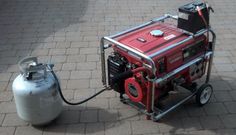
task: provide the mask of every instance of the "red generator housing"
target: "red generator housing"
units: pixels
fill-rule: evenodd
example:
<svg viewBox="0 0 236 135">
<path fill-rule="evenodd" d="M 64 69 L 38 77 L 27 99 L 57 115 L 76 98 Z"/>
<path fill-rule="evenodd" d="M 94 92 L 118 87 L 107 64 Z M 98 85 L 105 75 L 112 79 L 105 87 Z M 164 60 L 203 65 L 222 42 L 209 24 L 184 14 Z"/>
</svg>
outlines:
<svg viewBox="0 0 236 135">
<path fill-rule="evenodd" d="M 204 105 L 209 101 L 212 91 L 212 86 L 208 84 L 210 73 L 215 40 L 215 35 L 213 31 L 209 29 L 201 29 L 195 34 L 187 32 L 173 24 L 165 23 L 165 19 L 171 19 L 178 20 L 176 16 L 167 15 L 156 19 L 112 36 L 102 38 L 101 43 L 102 80 L 104 85 L 111 88 L 120 93 L 120 97 L 121 101 L 136 107 L 147 115 L 147 119 L 159 120 L 160 118 L 192 97 L 196 95 L 196 99 L 199 105 Z M 190 91 L 192 93 L 174 105 L 162 111 L 158 106 L 159 101 L 171 91 L 175 91 L 176 86 L 182 87 Z M 195 81 L 203 76 L 207 70 L 207 75 L 205 83 L 200 88 Z M 108 55 L 107 62 L 105 60 L 105 50 L 111 47 L 113 51 Z M 209 33 L 212 33 L 212 40 L 209 39 Z M 110 44 L 105 44 L 106 41 Z"/>
</svg>

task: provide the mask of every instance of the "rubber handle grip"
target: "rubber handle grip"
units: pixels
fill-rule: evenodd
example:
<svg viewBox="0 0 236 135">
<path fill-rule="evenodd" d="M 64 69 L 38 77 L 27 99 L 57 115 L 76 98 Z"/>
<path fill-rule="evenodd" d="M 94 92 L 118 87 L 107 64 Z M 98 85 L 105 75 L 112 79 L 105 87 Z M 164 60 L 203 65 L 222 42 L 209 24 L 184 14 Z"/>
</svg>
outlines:
<svg viewBox="0 0 236 135">
<path fill-rule="evenodd" d="M 120 80 L 122 80 L 133 76 L 133 72 L 130 70 L 125 72 L 124 72 L 120 74 L 114 76 L 112 80 L 112 83 L 115 83 L 119 81 Z"/>
</svg>

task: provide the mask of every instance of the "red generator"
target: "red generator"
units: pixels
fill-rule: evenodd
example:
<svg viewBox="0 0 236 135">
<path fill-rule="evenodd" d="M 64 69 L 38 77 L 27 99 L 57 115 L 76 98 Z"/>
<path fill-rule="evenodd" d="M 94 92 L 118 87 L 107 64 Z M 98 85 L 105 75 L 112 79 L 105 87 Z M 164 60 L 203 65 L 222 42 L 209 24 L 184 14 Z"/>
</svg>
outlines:
<svg viewBox="0 0 236 135">
<path fill-rule="evenodd" d="M 193 2 L 180 7 L 178 16 L 175 16 L 167 14 L 162 17 L 150 21 L 114 35 L 103 37 L 101 40 L 101 54 L 102 76 L 102 80 L 105 87 L 113 89 L 120 93 L 120 98 L 122 102 L 129 104 L 146 114 L 148 119 L 158 120 L 166 114 L 182 104 L 191 98 L 195 96 L 197 104 L 201 106 L 205 105 L 209 100 L 213 91 L 212 87 L 209 83 L 212 61 L 216 36 L 209 26 L 209 11 L 213 9 L 205 3 Z M 178 92 L 177 88 L 182 88 L 190 93 L 174 104 L 164 108 L 161 101 L 164 100 L 172 93 L 176 93 Z M 204 83 L 199 86 L 196 81 L 203 77 L 206 73 L 206 79 Z M 112 51 L 107 54 L 106 50 L 112 47 Z"/>
</svg>

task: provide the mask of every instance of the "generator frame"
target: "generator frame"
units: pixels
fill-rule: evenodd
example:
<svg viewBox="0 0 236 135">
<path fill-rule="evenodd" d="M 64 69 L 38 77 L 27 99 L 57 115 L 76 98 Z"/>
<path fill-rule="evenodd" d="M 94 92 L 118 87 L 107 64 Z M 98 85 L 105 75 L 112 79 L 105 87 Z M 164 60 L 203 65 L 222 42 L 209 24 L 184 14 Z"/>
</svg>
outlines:
<svg viewBox="0 0 236 135">
<path fill-rule="evenodd" d="M 156 23 L 163 22 L 167 19 L 171 19 L 176 20 L 178 19 L 178 16 L 171 15 L 169 14 L 165 14 L 165 15 L 159 18 L 152 19 L 152 20 L 124 31 L 118 33 L 110 36 L 106 36 L 101 38 L 100 44 L 101 58 L 102 80 L 104 87 L 110 89 L 110 87 L 107 82 L 106 78 L 107 78 L 106 70 L 105 53 L 105 49 L 111 47 L 111 44 L 117 46 L 142 58 L 146 60 L 149 63 L 143 63 L 143 67 L 147 68 L 147 69 L 151 70 L 152 74 L 155 75 L 157 70 L 154 62 L 152 58 L 161 54 L 190 40 L 194 38 L 210 32 L 212 36 L 211 45 L 211 50 L 206 51 L 203 55 L 196 58 L 172 71 L 160 78 L 156 77 L 152 78 L 151 76 L 148 76 L 148 80 L 151 84 L 151 110 L 146 110 L 143 104 L 133 102 L 127 98 L 125 102 L 136 108 L 147 115 L 149 118 L 150 116 L 153 121 L 156 121 L 162 118 L 162 117 L 176 108 L 187 101 L 194 96 L 195 96 L 198 91 L 198 89 L 194 90 L 191 94 L 164 111 L 161 110 L 155 107 L 155 85 L 160 83 L 175 75 L 181 71 L 202 60 L 203 59 L 209 58 L 206 75 L 205 83 L 208 83 L 210 79 L 213 57 L 215 46 L 216 36 L 214 32 L 210 27 L 206 29 L 203 29 L 199 31 L 195 34 L 187 32 L 183 30 L 185 33 L 189 35 L 187 38 L 179 42 L 172 44 L 169 46 L 165 48 L 150 55 L 146 55 L 115 40 L 117 38 L 124 35 L 137 30 Z M 106 41 L 109 44 L 105 44 Z"/>
</svg>

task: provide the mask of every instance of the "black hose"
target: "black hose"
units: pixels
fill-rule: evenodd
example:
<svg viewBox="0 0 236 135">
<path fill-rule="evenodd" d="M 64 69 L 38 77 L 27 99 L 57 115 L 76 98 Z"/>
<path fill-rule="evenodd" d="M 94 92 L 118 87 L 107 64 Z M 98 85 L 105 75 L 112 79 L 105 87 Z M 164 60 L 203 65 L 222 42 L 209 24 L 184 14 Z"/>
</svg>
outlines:
<svg viewBox="0 0 236 135">
<path fill-rule="evenodd" d="M 96 93 L 90 97 L 87 98 L 87 99 L 74 103 L 67 101 L 63 95 L 61 89 L 58 78 L 57 77 L 53 70 L 51 70 L 51 72 L 57 84 L 58 90 L 61 97 L 63 101 L 69 105 L 79 105 L 84 103 L 90 100 L 103 92 L 107 90 L 107 88 L 105 88 Z"/>
</svg>

